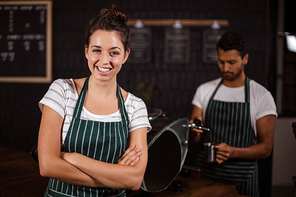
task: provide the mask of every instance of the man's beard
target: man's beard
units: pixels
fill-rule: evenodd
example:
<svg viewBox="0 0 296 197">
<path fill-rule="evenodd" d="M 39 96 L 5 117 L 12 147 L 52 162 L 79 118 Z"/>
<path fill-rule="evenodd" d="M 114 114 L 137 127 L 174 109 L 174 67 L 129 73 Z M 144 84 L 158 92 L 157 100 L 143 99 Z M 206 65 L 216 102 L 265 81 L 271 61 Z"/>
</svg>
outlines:
<svg viewBox="0 0 296 197">
<path fill-rule="evenodd" d="M 232 72 L 221 72 L 224 80 L 231 81 L 235 81 L 241 74 L 243 70 L 244 66 L 244 64 L 242 64 L 242 66 L 240 70 L 235 74 Z"/>
</svg>

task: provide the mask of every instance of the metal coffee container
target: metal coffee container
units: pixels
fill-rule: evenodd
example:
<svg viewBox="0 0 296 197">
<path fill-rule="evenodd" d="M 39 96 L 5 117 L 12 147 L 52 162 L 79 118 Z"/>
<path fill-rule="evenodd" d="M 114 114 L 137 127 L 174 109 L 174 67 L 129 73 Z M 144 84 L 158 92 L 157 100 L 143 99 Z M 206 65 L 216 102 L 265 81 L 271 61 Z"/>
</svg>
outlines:
<svg viewBox="0 0 296 197">
<path fill-rule="evenodd" d="M 206 142 L 208 143 L 204 143 L 204 159 L 208 162 L 215 162 L 216 157 L 216 153 L 215 144 L 214 144 L 210 142 Z"/>
<path fill-rule="evenodd" d="M 208 162 L 215 162 L 216 157 L 216 153 L 215 144 L 213 143 L 212 142 L 211 130 L 209 128 L 203 127 L 201 120 L 195 119 L 193 123 L 189 124 L 189 127 L 199 129 L 204 131 L 204 159 Z"/>
</svg>

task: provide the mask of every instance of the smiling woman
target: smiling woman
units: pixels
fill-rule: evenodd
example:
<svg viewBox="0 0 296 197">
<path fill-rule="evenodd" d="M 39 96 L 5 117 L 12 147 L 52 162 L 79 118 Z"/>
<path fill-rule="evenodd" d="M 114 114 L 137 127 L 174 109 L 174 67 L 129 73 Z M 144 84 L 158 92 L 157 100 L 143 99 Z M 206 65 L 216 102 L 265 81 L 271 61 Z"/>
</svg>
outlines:
<svg viewBox="0 0 296 197">
<path fill-rule="evenodd" d="M 120 39 L 119 34 L 115 31 L 96 30 L 93 34 L 89 39 L 90 43 L 85 46 L 85 54 L 88 61 L 89 68 L 93 75 L 95 77 L 99 80 L 105 81 L 112 80 L 116 80 L 115 76 L 117 75 L 120 70 L 122 65 L 126 62 L 129 54 L 129 50 L 125 51 L 123 44 Z"/>
<path fill-rule="evenodd" d="M 121 88 L 117 83 L 116 77 L 122 66 L 126 61 L 129 55 L 129 30 L 127 26 L 127 17 L 121 9 L 112 5 L 112 9 L 103 9 L 100 14 L 92 23 L 86 32 L 85 49 L 85 55 L 88 61 L 88 65 L 91 75 L 85 78 L 77 79 L 59 79 L 53 82 L 48 91 L 39 104 L 42 111 L 42 116 L 39 133 L 38 146 L 38 154 L 40 175 L 51 178 L 44 196 L 80 196 L 84 195 L 103 196 L 126 196 L 125 189 L 136 190 L 140 188 L 146 168 L 148 156 L 147 143 L 147 133 L 151 128 L 148 117 L 145 103 L 139 98 Z"/>
</svg>

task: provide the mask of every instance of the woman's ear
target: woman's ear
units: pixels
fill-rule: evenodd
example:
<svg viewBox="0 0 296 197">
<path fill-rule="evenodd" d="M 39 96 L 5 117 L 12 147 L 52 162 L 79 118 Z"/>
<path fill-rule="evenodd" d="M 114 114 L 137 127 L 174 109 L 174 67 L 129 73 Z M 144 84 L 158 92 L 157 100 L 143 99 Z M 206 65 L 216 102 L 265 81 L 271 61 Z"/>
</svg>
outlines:
<svg viewBox="0 0 296 197">
<path fill-rule="evenodd" d="M 126 51 L 125 54 L 124 59 L 122 64 L 124 64 L 127 60 L 129 56 L 130 52 L 130 49 Z"/>
<path fill-rule="evenodd" d="M 89 46 L 85 45 L 85 56 L 88 60 L 88 47 Z"/>
</svg>

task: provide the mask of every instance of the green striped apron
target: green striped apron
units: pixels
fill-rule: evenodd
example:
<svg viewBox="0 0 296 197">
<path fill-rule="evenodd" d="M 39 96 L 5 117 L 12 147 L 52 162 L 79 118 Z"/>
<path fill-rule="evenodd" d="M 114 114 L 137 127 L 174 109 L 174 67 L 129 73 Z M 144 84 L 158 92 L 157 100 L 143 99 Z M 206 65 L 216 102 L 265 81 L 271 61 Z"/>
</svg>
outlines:
<svg viewBox="0 0 296 197">
<path fill-rule="evenodd" d="M 250 106 L 250 92 L 249 81 L 247 77 L 245 77 L 245 103 L 235 102 L 228 102 L 218 101 L 213 99 L 218 89 L 223 82 L 223 78 L 212 95 L 207 106 L 205 117 L 205 125 L 212 130 L 212 142 L 218 144 L 223 142 L 234 147 L 248 147 L 255 144 L 255 135 L 251 125 Z M 235 184 L 239 194 L 259 197 L 258 180 L 258 169 L 256 160 L 248 160 L 230 159 L 220 164 L 215 162 L 211 163 L 204 161 L 203 156 L 204 154 L 202 150 L 198 157 L 198 164 L 202 170 L 201 177 L 205 179 L 209 179 L 221 182 L 225 182 Z"/>
<path fill-rule="evenodd" d="M 80 153 L 94 159 L 110 163 L 117 163 L 118 160 L 123 154 L 126 149 L 129 129 L 129 122 L 127 113 L 124 105 L 124 101 L 118 84 L 117 87 L 117 93 L 119 101 L 121 117 L 122 121 L 118 122 L 102 122 L 80 119 L 85 97 L 87 91 L 89 76 L 85 81 L 85 82 L 76 104 L 73 116 L 64 144 L 64 151 L 69 152 L 75 152 Z M 54 179 L 50 179 L 48 186 L 44 196 L 81 196 L 86 197 L 93 196 L 91 197 L 104 196 L 119 196 L 121 197 L 126 196 L 125 190 L 118 190 L 110 188 L 94 188 L 78 186 L 65 183 Z"/>
</svg>

